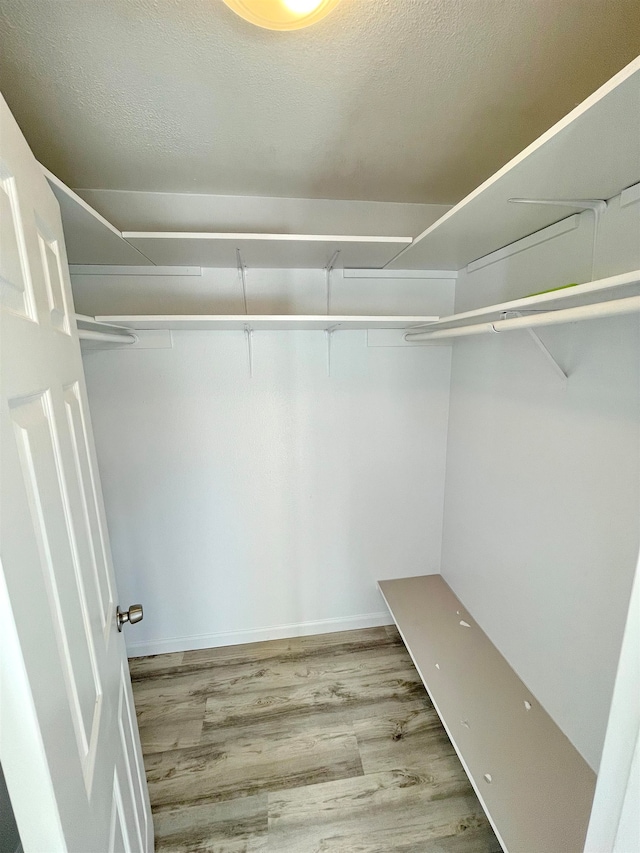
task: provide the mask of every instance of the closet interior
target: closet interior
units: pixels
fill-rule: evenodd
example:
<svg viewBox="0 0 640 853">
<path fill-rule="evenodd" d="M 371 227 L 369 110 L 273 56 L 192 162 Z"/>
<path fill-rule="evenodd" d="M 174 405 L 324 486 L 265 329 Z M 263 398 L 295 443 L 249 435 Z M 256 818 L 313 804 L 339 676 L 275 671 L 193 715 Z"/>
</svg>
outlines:
<svg viewBox="0 0 640 853">
<path fill-rule="evenodd" d="M 603 850 L 615 788 L 605 744 L 622 737 L 627 776 L 638 726 L 637 710 L 607 733 L 614 693 L 631 683 L 619 667 L 638 556 L 640 365 L 640 61 L 635 61 L 414 239 L 400 233 L 307 233 L 185 232 L 166 217 L 157 231 L 119 230 L 49 172 L 47 176 L 61 206 L 92 417 L 117 578 L 122 600 L 145 602 L 145 619 L 127 638 L 129 655 L 137 656 L 396 623 L 500 842 L 508 851 Z"/>
</svg>

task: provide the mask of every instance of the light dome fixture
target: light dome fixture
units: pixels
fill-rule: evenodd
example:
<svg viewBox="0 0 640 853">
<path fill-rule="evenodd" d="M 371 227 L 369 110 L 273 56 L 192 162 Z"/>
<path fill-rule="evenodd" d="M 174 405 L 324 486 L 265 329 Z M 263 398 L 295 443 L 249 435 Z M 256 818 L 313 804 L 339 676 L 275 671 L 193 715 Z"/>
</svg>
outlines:
<svg viewBox="0 0 640 853">
<path fill-rule="evenodd" d="M 328 15 L 337 5 L 341 0 L 224 0 L 225 4 L 241 17 L 251 23 L 264 28 L 274 30 L 292 30 L 299 29 L 312 25 Z"/>
</svg>

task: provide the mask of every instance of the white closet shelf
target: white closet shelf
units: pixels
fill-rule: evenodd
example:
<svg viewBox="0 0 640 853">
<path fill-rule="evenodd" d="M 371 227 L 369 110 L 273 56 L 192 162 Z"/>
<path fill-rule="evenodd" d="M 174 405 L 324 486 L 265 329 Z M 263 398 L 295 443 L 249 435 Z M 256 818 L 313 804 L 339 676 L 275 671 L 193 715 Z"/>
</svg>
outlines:
<svg viewBox="0 0 640 853">
<path fill-rule="evenodd" d="M 69 264 L 152 266 L 151 261 L 125 240 L 120 231 L 116 228 L 45 167 L 40 166 L 60 206 L 64 229 L 67 256 Z"/>
<path fill-rule="evenodd" d="M 94 319 L 98 323 L 136 330 L 164 329 L 179 330 L 244 330 L 247 326 L 254 330 L 319 330 L 336 329 L 349 330 L 382 328 L 393 329 L 404 329 L 437 321 L 438 316 L 361 316 L 339 315 L 174 315 L 170 316 L 160 315 L 140 316 L 99 316 Z"/>
<path fill-rule="evenodd" d="M 382 267 L 404 247 L 413 242 L 411 237 L 333 235 L 319 234 L 176 232 L 149 232 L 125 231 L 122 237 L 156 265 L 197 265 L 207 267 L 232 268 L 237 264 L 237 249 L 241 252 L 243 263 L 250 268 L 324 268 L 334 259 L 339 267 Z"/>
<path fill-rule="evenodd" d="M 237 251 L 241 252 L 243 264 L 251 268 L 302 268 L 323 269 L 328 265 L 353 268 L 381 268 L 412 241 L 412 236 L 218 232 L 120 231 L 45 167 L 41 167 L 60 205 L 65 233 L 68 262 L 75 266 L 125 266 L 202 267 L 233 268 L 237 266 Z"/>
<path fill-rule="evenodd" d="M 504 849 L 513 853 L 562 850 L 566 853 L 582 852 L 596 783 L 595 774 L 463 606 L 440 575 L 381 581 L 380 589 L 436 709 Z"/>
<path fill-rule="evenodd" d="M 482 317 L 488 322 L 499 318 L 503 313 L 532 311 L 539 308 L 540 312 L 571 308 L 600 303 L 614 299 L 619 300 L 638 295 L 640 291 L 640 269 L 581 284 L 574 285 L 505 302 L 482 307 L 457 314 L 441 317 L 423 330 L 430 333 L 439 329 L 452 326 L 463 327 L 470 321 Z"/>
<path fill-rule="evenodd" d="M 632 62 L 422 233 L 386 265 L 387 269 L 461 269 L 468 264 L 566 217 L 571 209 L 552 206 L 508 203 L 510 198 L 549 199 L 609 199 L 640 181 L 640 147 L 638 143 L 638 101 L 640 97 L 640 58 Z"/>
</svg>

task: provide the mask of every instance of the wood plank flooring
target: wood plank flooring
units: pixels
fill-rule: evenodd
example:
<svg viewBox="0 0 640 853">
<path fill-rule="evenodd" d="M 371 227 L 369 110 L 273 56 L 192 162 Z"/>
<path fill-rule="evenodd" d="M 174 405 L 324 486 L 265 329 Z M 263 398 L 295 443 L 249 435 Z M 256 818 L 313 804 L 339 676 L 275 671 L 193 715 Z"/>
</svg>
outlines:
<svg viewBox="0 0 640 853">
<path fill-rule="evenodd" d="M 499 853 L 500 848 L 396 629 L 389 627 L 130 659 L 131 674 L 155 825 L 157 853 Z"/>
</svg>

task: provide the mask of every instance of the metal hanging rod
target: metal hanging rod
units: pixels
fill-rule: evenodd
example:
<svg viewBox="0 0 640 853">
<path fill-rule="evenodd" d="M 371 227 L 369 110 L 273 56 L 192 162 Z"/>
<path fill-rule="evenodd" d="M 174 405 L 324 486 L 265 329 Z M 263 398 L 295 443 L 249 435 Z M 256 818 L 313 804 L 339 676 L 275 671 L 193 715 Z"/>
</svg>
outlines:
<svg viewBox="0 0 640 853">
<path fill-rule="evenodd" d="M 580 320 L 610 317 L 640 311 L 640 295 L 621 299 L 530 315 L 516 317 L 477 324 L 420 332 L 409 332 L 404 336 L 406 341 L 427 341 L 505 331 L 515 329 L 524 329 L 542 326 L 561 324 Z"/>
<path fill-rule="evenodd" d="M 136 335 L 131 333 L 126 333 L 120 334 L 89 330 L 79 329 L 78 334 L 80 340 L 92 341 L 105 343 L 128 344 L 136 343 L 138 339 Z"/>
<path fill-rule="evenodd" d="M 520 312 L 532 310 L 540 314 L 545 303 L 571 299 L 610 290 L 615 291 L 619 288 L 640 283 L 640 270 L 633 270 L 629 272 L 557 290 L 551 290 L 530 296 L 526 296 L 505 302 L 481 307 L 456 314 L 441 317 L 434 321 L 415 326 L 409 331 L 414 332 L 418 330 L 433 331 L 437 328 L 464 320 L 477 318 L 490 314 L 502 313 L 516 310 Z"/>
</svg>

